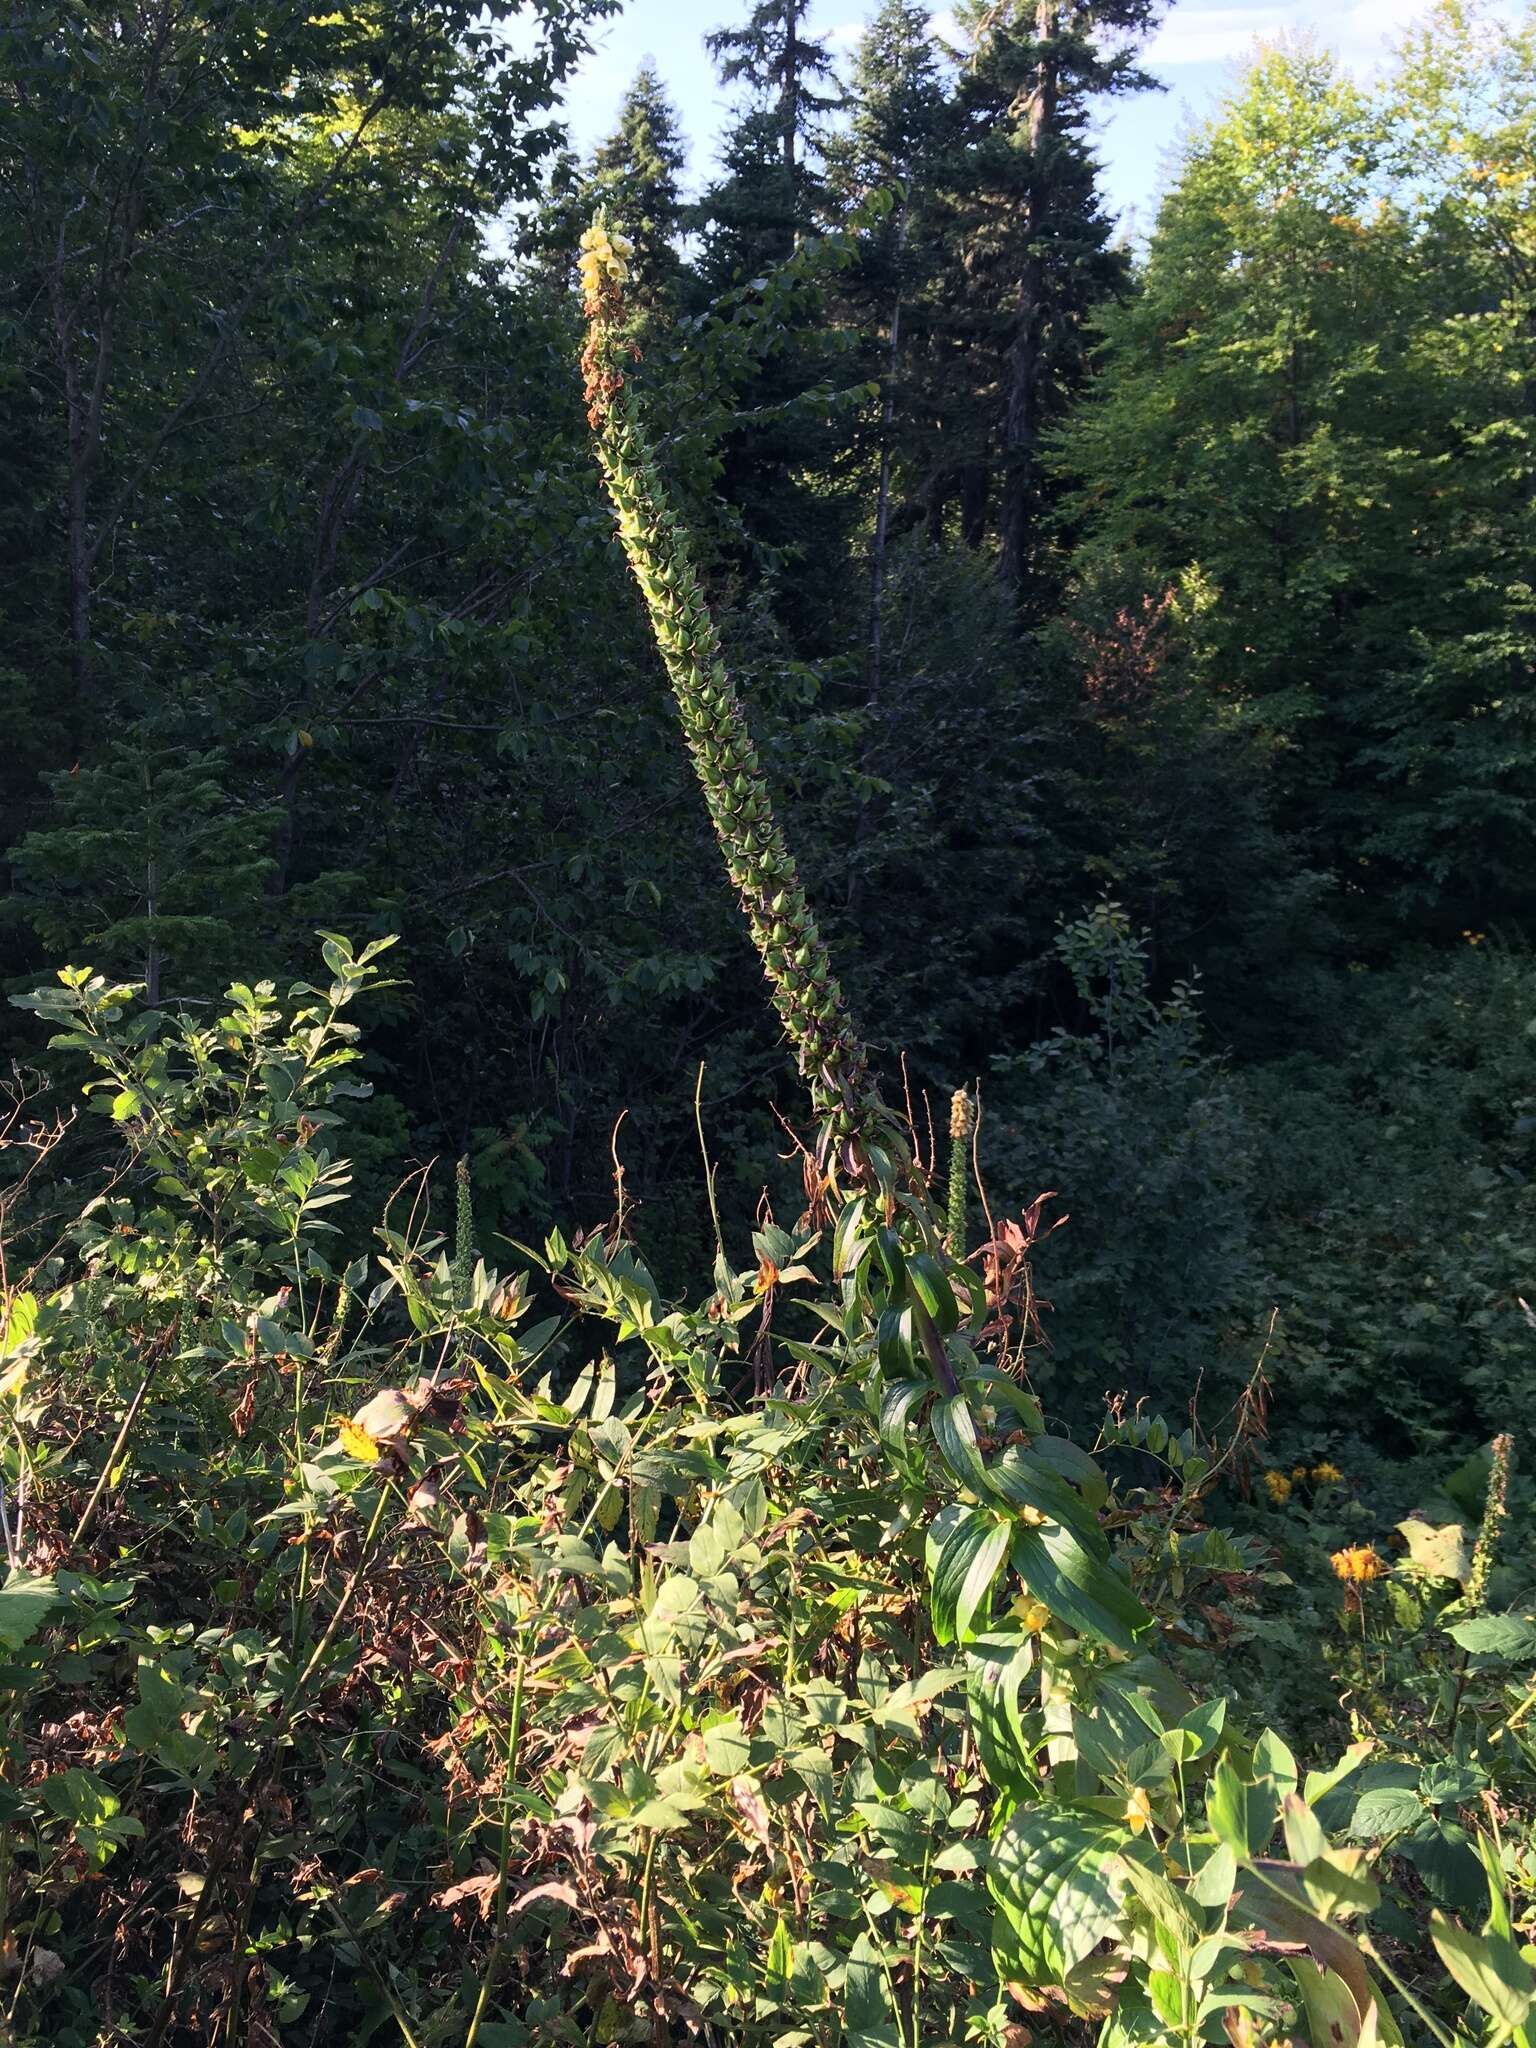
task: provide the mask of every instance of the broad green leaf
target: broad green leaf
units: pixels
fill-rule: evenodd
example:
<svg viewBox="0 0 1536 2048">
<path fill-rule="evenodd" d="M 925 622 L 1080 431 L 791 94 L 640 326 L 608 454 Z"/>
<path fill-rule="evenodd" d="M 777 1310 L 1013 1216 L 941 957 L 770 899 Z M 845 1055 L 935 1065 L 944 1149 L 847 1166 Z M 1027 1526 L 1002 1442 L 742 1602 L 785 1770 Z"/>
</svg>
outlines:
<svg viewBox="0 0 1536 2048">
<path fill-rule="evenodd" d="M 1171 1939 L 1179 1951 L 1186 1954 L 1193 1950 L 1204 1934 L 1203 1924 L 1163 1872 L 1142 1864 L 1137 1858 L 1125 1858 L 1124 1873 L 1128 1885 L 1151 1915 L 1157 1928 Z"/>
<path fill-rule="evenodd" d="M 1008 1934 L 999 1959 L 1006 1975 L 1030 1985 L 1058 1984 L 1120 1924 L 1127 1877 L 1122 1851 L 1131 1839 L 1126 1831 L 1061 1809 L 1019 1808 L 993 1847 L 986 1880 Z"/>
<path fill-rule="evenodd" d="M 1508 1662 L 1525 1663 L 1536 1661 L 1536 1622 L 1529 1617 L 1511 1614 L 1486 1614 L 1453 1622 L 1447 1626 L 1446 1632 L 1462 1648 L 1472 1654 L 1493 1656 Z"/>
<path fill-rule="evenodd" d="M 988 1489 L 987 1471 L 979 1453 L 975 1425 L 968 1402 L 963 1395 L 953 1395 L 936 1403 L 932 1412 L 932 1429 L 941 1453 L 954 1476 L 961 1484 L 984 1495 Z"/>
<path fill-rule="evenodd" d="M 1471 1544 L 1468 1529 L 1461 1522 L 1437 1526 L 1411 1517 L 1396 1524 L 1397 1531 L 1404 1537 L 1412 1566 L 1432 1577 L 1456 1580 L 1465 1583 L 1471 1564 Z"/>
<path fill-rule="evenodd" d="M 908 1420 L 914 1408 L 934 1389 L 928 1380 L 896 1379 L 887 1382 L 881 1390 L 878 1429 L 882 1443 L 894 1454 L 900 1455 L 905 1449 Z"/>
<path fill-rule="evenodd" d="M 1261 1734 L 1253 1750 L 1252 1767 L 1256 1776 L 1273 1778 L 1282 1794 L 1296 1791 L 1299 1780 L 1299 1772 L 1295 1757 L 1283 1740 L 1272 1730 L 1266 1729 Z"/>
<path fill-rule="evenodd" d="M 1482 1865 L 1471 1836 L 1458 1823 L 1432 1816 L 1413 1833 L 1398 1839 L 1395 1850 L 1411 1862 L 1438 1903 L 1455 1910 L 1471 1910 L 1480 1904 L 1486 1887 Z"/>
<path fill-rule="evenodd" d="M 1273 1779 L 1245 1780 L 1225 1758 L 1216 1765 L 1207 1792 L 1207 1818 L 1218 1839 L 1229 1847 L 1240 1862 L 1248 1862 L 1265 1853 L 1280 1813 L 1281 1795 Z"/>
<path fill-rule="evenodd" d="M 1180 1719 L 1175 1728 L 1167 1730 L 1164 1738 L 1170 1753 L 1176 1760 L 1185 1763 L 1203 1758 L 1216 1746 L 1226 1725 L 1227 1700 L 1219 1696 L 1195 1708 Z"/>
<path fill-rule="evenodd" d="M 738 1715 L 733 1714 L 729 1718 L 706 1727 L 701 1736 L 706 1767 L 712 1772 L 723 1777 L 734 1777 L 747 1770 L 752 1750 L 750 1740 L 744 1732 Z"/>
<path fill-rule="evenodd" d="M 1301 1887 L 1309 1905 L 1324 1920 L 1340 1919 L 1354 1913 L 1374 1911 L 1380 1903 L 1380 1891 L 1371 1875 L 1367 1852 L 1361 1849 L 1326 1849 L 1307 1863 L 1301 1874 Z"/>
<path fill-rule="evenodd" d="M 1435 1948 L 1450 1976 L 1473 2001 L 1506 2028 L 1523 2027 L 1536 2001 L 1536 1977 L 1509 1937 L 1499 1934 L 1476 1935 L 1436 1910 L 1430 1917 L 1429 1930 Z"/>
<path fill-rule="evenodd" d="M 1374 1746 L 1369 1740 L 1352 1744 L 1337 1764 L 1326 1770 L 1308 1772 L 1303 1789 L 1304 1797 L 1309 1804 L 1316 1806 L 1362 1766 Z"/>
<path fill-rule="evenodd" d="M 977 1508 L 966 1511 L 948 1533 L 931 1572 L 930 1609 L 935 1635 L 941 1645 L 966 1637 L 973 1616 L 983 1604 L 1007 1553 L 1012 1532 L 1009 1523 L 987 1510 Z"/>
<path fill-rule="evenodd" d="M 771 1986 L 778 1990 L 786 1989 L 793 1973 L 794 1961 L 794 1946 L 786 1921 L 780 1915 L 770 1942 L 766 1963 L 766 1974 Z"/>
<path fill-rule="evenodd" d="M 31 1640 L 49 1614 L 62 1600 L 53 1578 L 36 1575 L 18 1567 L 10 1572 L 0 1587 L 0 1645 L 9 1650 L 18 1650 Z"/>
<path fill-rule="evenodd" d="M 915 1253 L 908 1256 L 906 1263 L 909 1282 L 941 1337 L 951 1333 L 959 1326 L 960 1314 L 952 1288 L 938 1261 L 929 1253 Z"/>
<path fill-rule="evenodd" d="M 1101 1509 L 1108 1500 L 1109 1488 L 1103 1472 L 1092 1457 L 1069 1439 L 1051 1435 L 1039 1435 L 1029 1448 L 1032 1461 L 1053 1470 L 1065 1481 L 1079 1492 L 1092 1508 Z"/>
<path fill-rule="evenodd" d="M 1216 1845 L 1196 1872 L 1190 1886 L 1190 1896 L 1202 1906 L 1225 1909 L 1231 1899 L 1237 1883 L 1237 1862 L 1231 1847 L 1223 1842 Z"/>
<path fill-rule="evenodd" d="M 1288 1966 L 1296 1982 L 1307 2017 L 1308 2038 L 1314 2043 L 1325 2043 L 1330 2048 L 1358 2048 L 1361 2030 L 1361 2016 L 1353 1993 L 1344 1979 L 1335 1972 L 1322 1969 L 1309 1957 L 1288 1958 Z"/>
<path fill-rule="evenodd" d="M 1036 1664 L 1033 1638 L 1020 1634 L 983 1636 L 967 1645 L 967 1701 L 972 1732 L 976 1739 L 982 1767 L 992 1786 L 1020 1799 L 1039 1787 L 1030 1764 L 1030 1743 L 1023 1719 L 1020 1691 Z"/>
<path fill-rule="evenodd" d="M 1306 1866 L 1324 1854 L 1328 1846 L 1324 1832 L 1311 1808 L 1294 1792 L 1286 1795 L 1283 1805 L 1283 1825 L 1288 1857 L 1296 1864 Z"/>
<path fill-rule="evenodd" d="M 1109 1545 L 1094 1511 L 1058 1474 L 1036 1458 L 1033 1450 L 1014 1446 L 1005 1451 L 988 1473 L 992 1488 L 1009 1500 L 1026 1507 L 1071 1530 L 1085 1550 L 1095 1558 L 1108 1559 Z"/>
<path fill-rule="evenodd" d="M 1015 1537 L 1010 1558 L 1027 1587 L 1052 1614 L 1079 1633 L 1094 1637 L 1125 1651 L 1133 1649 L 1137 1633 L 1150 1626 L 1151 1618 L 1111 1564 L 1088 1553 L 1067 1528 L 1051 1526 L 1022 1530 Z"/>
</svg>

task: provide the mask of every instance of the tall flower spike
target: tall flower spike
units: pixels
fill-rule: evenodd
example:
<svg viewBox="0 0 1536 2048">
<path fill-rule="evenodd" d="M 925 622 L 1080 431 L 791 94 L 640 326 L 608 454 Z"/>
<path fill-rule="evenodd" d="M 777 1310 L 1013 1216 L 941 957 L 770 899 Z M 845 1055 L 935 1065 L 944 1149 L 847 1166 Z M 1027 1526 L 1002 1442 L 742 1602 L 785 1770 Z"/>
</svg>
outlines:
<svg viewBox="0 0 1536 2048">
<path fill-rule="evenodd" d="M 656 641 L 677 701 L 683 733 L 727 867 L 823 1132 L 821 1169 L 861 1180 L 870 1172 L 870 1145 L 901 1155 L 900 1135 L 870 1080 L 866 1050 L 854 1028 L 790 851 L 778 823 L 742 704 L 729 678 L 683 525 L 668 498 L 627 382 L 625 368 L 639 353 L 624 335 L 623 292 L 631 246 L 598 214 L 580 242 L 580 273 L 588 331 L 582 362 L 590 426 L 624 550 L 644 599 Z"/>
<path fill-rule="evenodd" d="M 1513 1447 L 1512 1437 L 1504 1432 L 1493 1439 L 1483 1515 L 1466 1588 L 1465 1604 L 1469 1613 L 1480 1613 L 1486 1603 L 1490 1578 L 1497 1559 L 1503 1528 L 1508 1513 L 1507 1498 Z"/>
<path fill-rule="evenodd" d="M 950 1120 L 950 1147 L 948 1167 L 946 1241 L 949 1251 L 957 1258 L 964 1258 L 967 1221 L 967 1200 L 970 1162 L 969 1143 L 973 1127 L 973 1113 L 971 1100 L 965 1088 L 958 1088 L 952 1094 Z"/>
</svg>

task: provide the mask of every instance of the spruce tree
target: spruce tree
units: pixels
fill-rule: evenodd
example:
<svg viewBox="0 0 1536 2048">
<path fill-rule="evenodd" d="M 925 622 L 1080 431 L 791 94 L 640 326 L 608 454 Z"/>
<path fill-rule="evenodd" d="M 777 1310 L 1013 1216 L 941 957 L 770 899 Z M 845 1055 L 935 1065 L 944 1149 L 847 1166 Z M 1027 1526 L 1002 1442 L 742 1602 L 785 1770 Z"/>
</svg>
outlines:
<svg viewBox="0 0 1536 2048">
<path fill-rule="evenodd" d="M 724 175 L 706 197 L 700 217 L 705 226 L 705 272 L 715 289 L 742 282 L 785 260 L 816 221 L 823 201 L 822 160 L 825 115 L 841 103 L 827 47 L 804 33 L 805 0 L 758 0 L 744 25 L 705 37 L 723 85 L 747 88 L 745 106 L 720 148 Z"/>
<path fill-rule="evenodd" d="M 1000 576 L 1011 589 L 1040 599 L 1050 578 L 1041 520 L 1049 505 L 1041 462 L 1043 437 L 1082 389 L 1088 374 L 1090 315 L 1129 283 L 1129 257 L 1112 243 L 1113 225 L 1097 190 L 1097 165 L 1085 135 L 1091 100 L 1153 84 L 1134 62 L 1134 43 L 1155 24 L 1156 0 L 968 0 L 959 15 L 968 45 L 957 101 L 958 138 L 946 179 L 949 215 L 962 260 L 952 266 L 948 317 L 938 351 L 947 389 L 940 416 L 959 453 L 933 479 L 932 516 L 940 525 L 948 502 L 960 498 L 962 531 L 973 544 L 995 532 Z"/>
<path fill-rule="evenodd" d="M 676 113 L 667 98 L 652 59 L 647 58 L 625 96 L 615 131 L 595 152 L 588 182 L 587 211 L 595 204 L 603 206 L 614 220 L 622 220 L 634 250 L 630 300 L 643 314 L 675 294 L 683 269 L 676 243 L 683 229 L 683 206 L 679 183 L 687 156 Z"/>
<path fill-rule="evenodd" d="M 911 467 L 917 420 L 927 409 L 912 379 L 913 339 L 922 329 L 928 299 L 945 259 L 933 232 L 932 185 L 946 130 L 947 100 L 927 10 L 915 0 L 885 0 L 858 47 L 851 96 L 853 111 L 848 128 L 828 146 L 829 190 L 847 212 L 885 190 L 890 207 L 862 237 L 858 257 L 844 287 L 848 325 L 860 338 L 867 377 L 880 386 L 880 402 L 872 427 L 872 505 L 868 533 L 868 605 L 864 661 L 864 724 L 859 760 L 866 782 L 876 773 L 877 732 L 885 682 L 884 629 L 886 570 L 902 469 Z M 871 829 L 873 812 L 866 796 L 860 804 L 853 837 L 860 848 Z M 863 863 L 850 863 L 849 906 L 857 907 Z"/>
</svg>

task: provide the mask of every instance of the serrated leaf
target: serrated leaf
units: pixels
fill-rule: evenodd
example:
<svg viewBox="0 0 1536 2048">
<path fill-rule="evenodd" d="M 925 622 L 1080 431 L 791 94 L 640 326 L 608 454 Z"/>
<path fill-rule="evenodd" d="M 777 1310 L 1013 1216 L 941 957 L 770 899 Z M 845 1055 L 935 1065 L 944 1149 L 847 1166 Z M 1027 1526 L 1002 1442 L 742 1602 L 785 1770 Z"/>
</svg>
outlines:
<svg viewBox="0 0 1536 2048">
<path fill-rule="evenodd" d="M 36 1575 L 20 1568 L 11 1571 L 0 1586 L 0 1645 L 9 1650 L 18 1650 L 31 1640 L 51 1612 L 62 1600 L 53 1578 Z"/>
<path fill-rule="evenodd" d="M 1450 1623 L 1445 1632 L 1462 1648 L 1472 1654 L 1495 1656 L 1508 1662 L 1521 1663 L 1536 1661 L 1536 1623 L 1527 1617 L 1513 1614 L 1486 1614 Z"/>
</svg>

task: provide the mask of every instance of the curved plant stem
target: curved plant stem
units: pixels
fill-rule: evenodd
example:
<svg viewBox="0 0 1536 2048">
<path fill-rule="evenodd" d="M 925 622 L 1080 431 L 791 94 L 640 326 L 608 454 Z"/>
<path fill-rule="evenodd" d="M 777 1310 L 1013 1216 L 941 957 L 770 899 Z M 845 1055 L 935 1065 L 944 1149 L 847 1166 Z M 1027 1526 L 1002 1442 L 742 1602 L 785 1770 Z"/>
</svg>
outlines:
<svg viewBox="0 0 1536 2048">
<path fill-rule="evenodd" d="M 599 217 L 582 241 L 582 274 L 589 336 L 582 360 L 590 426 L 625 551 L 646 605 L 654 636 L 674 692 L 683 733 L 729 873 L 739 896 L 774 1002 L 825 1131 L 821 1167 L 867 1178 L 870 1145 L 901 1151 L 900 1135 L 870 1080 L 866 1050 L 856 1032 L 773 805 L 741 702 L 727 674 L 717 630 L 709 612 L 684 527 L 670 503 L 623 368 L 638 354 L 625 334 L 623 294 L 628 246 Z"/>
</svg>

